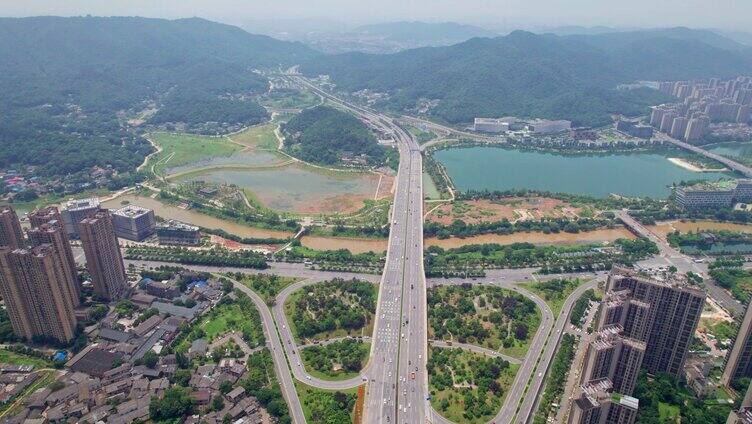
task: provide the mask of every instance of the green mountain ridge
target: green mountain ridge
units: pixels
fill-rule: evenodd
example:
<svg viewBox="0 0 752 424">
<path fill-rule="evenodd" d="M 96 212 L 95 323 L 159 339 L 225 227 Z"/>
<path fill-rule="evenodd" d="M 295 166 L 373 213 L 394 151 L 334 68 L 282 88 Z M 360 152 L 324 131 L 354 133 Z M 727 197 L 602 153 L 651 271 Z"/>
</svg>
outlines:
<svg viewBox="0 0 752 424">
<path fill-rule="evenodd" d="M 0 168 L 28 165 L 39 165 L 38 175 L 47 176 L 79 174 L 84 182 L 91 166 L 110 166 L 121 172 L 132 171 L 152 148 L 138 133 L 124 125 L 125 118 L 133 117 L 152 102 L 161 108 L 153 118 L 155 123 L 182 122 L 190 130 L 201 130 L 203 123 L 218 122 L 206 131 L 216 131 L 225 125 L 234 126 L 258 123 L 267 114 L 251 96 L 267 91 L 268 81 L 253 69 L 291 65 L 320 54 L 301 44 L 281 41 L 269 37 L 250 34 L 238 28 L 197 18 L 172 20 L 131 17 L 33 17 L 29 18 L 0 18 L 0 116 L 0 142 L 5 148 L 0 151 Z"/>
<path fill-rule="evenodd" d="M 13 90 L 9 102 L 30 105 L 63 99 L 77 101 L 92 108 L 126 107 L 129 103 L 167 89 L 176 84 L 184 84 L 214 92 L 231 91 L 240 88 L 265 89 L 265 80 L 248 72 L 253 67 L 287 66 L 318 54 L 301 44 L 280 41 L 269 37 L 250 34 L 238 28 L 197 18 L 173 20 L 122 17 L 108 18 L 86 17 L 74 18 L 38 17 L 34 18 L 0 18 L 0 88 Z M 97 104 L 97 90 L 108 90 L 109 105 Z"/>
<path fill-rule="evenodd" d="M 633 115 L 645 113 L 646 107 L 669 99 L 653 90 L 616 91 L 616 85 L 640 79 L 678 79 L 734 76 L 752 71 L 752 56 L 745 51 L 733 51 L 716 48 L 695 40 L 652 37 L 630 40 L 614 51 L 607 51 L 596 46 L 599 35 L 572 38 L 515 31 L 506 36 L 493 38 L 475 38 L 452 46 L 414 49 L 387 55 L 372 55 L 357 53 L 318 57 L 303 63 L 301 71 L 308 75 L 328 74 L 340 89 L 354 91 L 367 88 L 390 93 L 392 97 L 380 106 L 400 111 L 413 111 L 419 99 L 438 99 L 440 104 L 429 113 L 435 117 L 453 123 L 469 122 L 475 116 L 515 116 L 571 119 L 576 125 L 600 125 L 610 122 L 610 113 Z"/>
</svg>

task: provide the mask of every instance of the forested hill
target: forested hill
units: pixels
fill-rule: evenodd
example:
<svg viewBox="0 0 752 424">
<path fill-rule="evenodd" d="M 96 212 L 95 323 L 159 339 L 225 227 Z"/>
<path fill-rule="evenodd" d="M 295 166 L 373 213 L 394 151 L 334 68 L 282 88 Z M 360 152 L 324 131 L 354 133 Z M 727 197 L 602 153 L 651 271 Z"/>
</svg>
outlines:
<svg viewBox="0 0 752 424">
<path fill-rule="evenodd" d="M 319 106 L 302 111 L 281 127 L 285 137 L 286 149 L 292 154 L 308 162 L 330 165 L 339 164 L 344 156 L 358 157 L 365 154 L 368 164 L 381 164 L 385 158 L 385 149 L 377 143 L 376 139 L 366 125 L 350 114 L 328 106 Z"/>
<path fill-rule="evenodd" d="M 752 55 L 747 51 L 729 50 L 711 46 L 695 39 L 660 37 L 636 37 L 613 49 L 602 49 L 597 42 L 599 35 L 588 36 L 588 39 L 535 34 L 516 30 L 507 36 L 494 38 L 476 38 L 452 46 L 414 49 L 388 55 L 373 55 L 354 53 L 315 58 L 303 64 L 301 70 L 308 75 L 329 74 L 340 89 L 354 91 L 366 88 L 389 93 L 391 97 L 384 105 L 399 110 L 413 111 L 420 99 L 439 100 L 438 105 L 432 108 L 430 114 L 453 123 L 470 122 L 474 116 L 501 116 L 508 115 L 570 119 L 581 126 L 610 123 L 609 113 L 637 114 L 644 112 L 646 107 L 665 99 L 653 90 L 615 91 L 618 84 L 641 79 L 678 79 L 749 74 L 752 70 Z"/>
<path fill-rule="evenodd" d="M 124 124 L 127 119 L 139 117 L 141 111 L 154 106 L 160 110 L 153 118 L 154 123 L 178 122 L 199 133 L 205 122 L 214 122 L 213 131 L 228 127 L 253 123 L 265 118 L 265 112 L 251 97 L 268 89 L 267 80 L 252 69 L 291 65 L 319 54 L 301 44 L 279 41 L 265 36 L 253 35 L 235 27 L 199 19 L 166 20 L 129 17 L 100 18 L 96 17 L 35 17 L 31 18 L 0 18 L 0 145 L 0 169 L 38 164 L 37 175 L 49 176 L 79 173 L 86 174 L 89 167 L 109 165 L 120 171 L 133 170 L 150 150 L 148 143 Z"/>
<path fill-rule="evenodd" d="M 293 64 L 317 54 L 302 44 L 279 41 L 265 36 L 253 35 L 235 27 L 195 18 L 170 21 L 158 19 L 119 17 L 112 18 L 84 17 L 74 18 L 39 17 L 35 18 L 0 18 L 0 87 L 3 91 L 5 103 L 31 105 L 68 100 L 79 103 L 86 109 L 109 110 L 131 106 L 134 102 L 178 84 L 216 92 L 244 89 L 265 89 L 265 81 L 247 71 L 251 68 Z"/>
</svg>

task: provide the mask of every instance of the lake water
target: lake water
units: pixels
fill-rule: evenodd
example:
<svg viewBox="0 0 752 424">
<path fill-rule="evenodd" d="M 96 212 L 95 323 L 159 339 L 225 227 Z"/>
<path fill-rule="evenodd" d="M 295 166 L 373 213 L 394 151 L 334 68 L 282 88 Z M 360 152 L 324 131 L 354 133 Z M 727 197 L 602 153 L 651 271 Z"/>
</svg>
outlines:
<svg viewBox="0 0 752 424">
<path fill-rule="evenodd" d="M 434 153 L 435 158 L 443 163 L 458 189 L 494 190 L 527 189 L 588 195 L 596 197 L 606 197 L 612 193 L 629 196 L 664 198 L 670 194 L 669 185 L 675 181 L 704 179 L 714 180 L 728 175 L 721 173 L 698 173 L 686 170 L 669 162 L 663 155 L 645 153 L 579 156 L 568 156 L 532 151 L 511 150 L 492 147 L 475 147 L 440 150 Z"/>
<path fill-rule="evenodd" d="M 734 143 L 723 143 L 714 145 L 706 148 L 708 151 L 725 156 L 731 157 L 742 158 L 752 158 L 752 142 L 748 142 L 742 143 L 732 142 Z"/>
<path fill-rule="evenodd" d="M 373 174 L 341 172 L 325 172 L 312 168 L 296 165 L 256 170 L 234 170 L 216 169 L 187 176 L 186 180 L 200 180 L 209 182 L 234 184 L 253 193 L 265 206 L 277 210 L 304 213 L 337 212 L 354 212 L 361 208 L 365 199 L 373 198 L 378 185 L 378 176 Z"/>
<path fill-rule="evenodd" d="M 250 151 L 243 151 L 224 157 L 219 156 L 206 159 L 188 164 L 164 169 L 167 175 L 175 174 L 195 169 L 216 166 L 225 166 L 230 165 L 254 167 L 259 166 L 266 166 L 285 161 L 285 158 L 270 152 Z"/>
</svg>

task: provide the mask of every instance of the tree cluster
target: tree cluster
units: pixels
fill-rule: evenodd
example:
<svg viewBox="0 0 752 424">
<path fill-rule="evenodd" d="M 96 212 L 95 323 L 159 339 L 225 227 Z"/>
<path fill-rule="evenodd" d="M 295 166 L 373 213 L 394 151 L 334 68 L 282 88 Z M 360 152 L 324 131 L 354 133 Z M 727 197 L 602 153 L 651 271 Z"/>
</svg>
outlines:
<svg viewBox="0 0 752 424">
<path fill-rule="evenodd" d="M 310 109 L 306 109 L 282 126 L 286 141 L 286 148 L 291 154 L 309 162 L 330 165 L 340 164 L 344 155 L 357 156 L 364 155 L 369 164 L 381 164 L 386 156 L 385 148 L 377 144 L 376 138 L 365 124 L 349 113 L 327 106 L 317 106 Z"/>
<path fill-rule="evenodd" d="M 371 320 L 374 313 L 377 293 L 376 288 L 372 283 L 366 281 L 334 279 L 329 281 L 310 286 L 304 287 L 299 294 L 293 298 L 291 317 L 299 338 L 312 338 L 324 333 L 342 329 L 348 332 L 363 328 Z"/>
</svg>

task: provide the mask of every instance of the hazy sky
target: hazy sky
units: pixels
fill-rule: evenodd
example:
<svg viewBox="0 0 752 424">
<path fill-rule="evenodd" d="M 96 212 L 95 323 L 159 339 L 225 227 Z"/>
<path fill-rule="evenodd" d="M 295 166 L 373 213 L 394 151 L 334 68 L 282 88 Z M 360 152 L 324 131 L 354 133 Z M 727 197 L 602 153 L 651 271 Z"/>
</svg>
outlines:
<svg viewBox="0 0 752 424">
<path fill-rule="evenodd" d="M 486 24 L 508 28 L 534 26 L 580 25 L 588 26 L 601 25 L 628 27 L 661 27 L 682 25 L 693 27 L 715 27 L 725 29 L 749 30 L 752 13 L 752 0 L 487 0 L 244 0 L 0 0 L 0 16 L 60 15 L 132 15 L 169 18 L 198 16 L 231 23 L 236 23 L 251 20 L 315 18 L 362 23 L 399 20 L 452 21 Z"/>
</svg>

